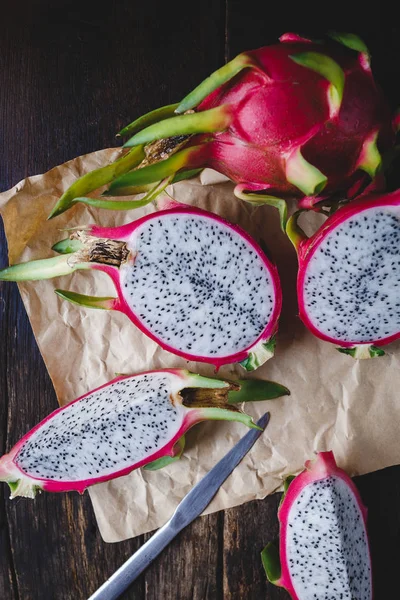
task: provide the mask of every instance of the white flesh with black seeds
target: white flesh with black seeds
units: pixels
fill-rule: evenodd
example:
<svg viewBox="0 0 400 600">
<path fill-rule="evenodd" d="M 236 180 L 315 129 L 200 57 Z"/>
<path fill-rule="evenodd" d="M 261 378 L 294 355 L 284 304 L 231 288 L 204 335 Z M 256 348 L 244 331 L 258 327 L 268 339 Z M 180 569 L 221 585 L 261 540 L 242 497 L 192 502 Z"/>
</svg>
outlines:
<svg viewBox="0 0 400 600">
<path fill-rule="evenodd" d="M 313 255 L 307 267 L 304 282 L 304 303 L 307 314 L 313 325 L 322 333 L 338 341 L 372 343 L 400 332 L 400 207 L 376 207 L 363 211 L 342 223 L 326 236 Z"/>
<path fill-rule="evenodd" d="M 178 403 L 174 407 L 169 396 L 175 394 L 182 388 L 182 380 L 172 374 L 145 374 L 116 382 L 79 400 L 50 419 L 28 439 L 16 456 L 15 461 L 18 466 L 32 477 L 50 479 L 61 481 L 80 481 L 114 473 L 132 465 L 163 447 L 180 429 L 187 409 Z"/>
<path fill-rule="evenodd" d="M 294 588 L 298 597 L 304 600 L 371 600 L 371 575 L 368 544 L 363 518 L 355 496 L 343 480 L 334 476 L 314 482 L 305 487 L 289 511 L 286 543 L 288 566 Z"/>
<path fill-rule="evenodd" d="M 271 275 L 263 261 L 250 243 L 234 230 L 212 218 L 200 215 L 183 213 L 178 215 L 164 215 L 143 224 L 131 236 L 127 246 L 137 255 L 133 266 L 128 265 L 121 268 L 122 291 L 128 304 L 139 319 L 154 335 L 168 345 L 194 355 L 203 356 L 222 357 L 234 354 L 252 345 L 264 330 L 273 312 L 275 302 L 274 287 Z"/>
</svg>

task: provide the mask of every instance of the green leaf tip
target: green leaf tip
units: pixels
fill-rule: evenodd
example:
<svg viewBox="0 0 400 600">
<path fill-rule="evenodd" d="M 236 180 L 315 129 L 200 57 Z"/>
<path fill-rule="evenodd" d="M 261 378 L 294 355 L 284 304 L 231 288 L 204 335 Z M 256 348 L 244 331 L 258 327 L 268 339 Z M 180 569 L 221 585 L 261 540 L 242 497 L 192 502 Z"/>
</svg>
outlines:
<svg viewBox="0 0 400 600">
<path fill-rule="evenodd" d="M 55 292 L 59 297 L 72 303 L 81 306 L 98 309 L 107 310 L 112 310 L 118 298 L 112 297 L 100 297 L 85 295 L 77 293 L 64 290 L 56 289 Z"/>
<path fill-rule="evenodd" d="M 203 111 L 180 115 L 169 118 L 149 126 L 136 134 L 125 143 L 124 147 L 130 147 L 153 142 L 157 140 L 168 138 L 175 136 L 217 132 L 221 132 L 227 129 L 231 122 L 231 116 L 229 107 L 223 105 L 218 107 Z"/>
<path fill-rule="evenodd" d="M 203 169 L 201 168 L 197 168 L 199 169 L 192 169 L 180 171 L 181 172 L 176 173 L 171 182 L 173 184 L 182 181 L 194 178 L 195 177 L 201 173 Z"/>
<path fill-rule="evenodd" d="M 332 31 L 327 34 L 332 39 L 357 52 L 364 53 L 369 56 L 369 52 L 368 48 L 363 40 L 356 34 L 339 32 Z"/>
<path fill-rule="evenodd" d="M 240 390 L 236 391 L 230 391 L 228 394 L 228 400 L 230 404 L 233 404 L 245 402 L 254 402 L 275 399 L 286 395 L 290 395 L 290 390 L 284 386 L 274 381 L 262 380 L 249 379 L 245 380 L 239 380 Z"/>
<path fill-rule="evenodd" d="M 173 178 L 171 175 L 170 177 L 158 182 L 154 185 L 149 184 L 150 189 L 145 196 L 139 199 L 129 200 L 121 200 L 98 198 L 79 198 L 76 200 L 88 205 L 93 206 L 97 208 L 111 210 L 127 210 L 136 209 L 147 205 L 154 201 L 165 189 L 172 182 Z"/>
<path fill-rule="evenodd" d="M 248 192 L 245 191 L 245 184 L 238 184 L 234 190 L 234 195 L 238 198 L 247 202 L 255 206 L 270 205 L 278 210 L 280 219 L 280 225 L 283 232 L 286 230 L 287 216 L 287 204 L 285 200 L 274 196 L 262 193 Z"/>
<path fill-rule="evenodd" d="M 287 181 L 296 187 L 307 196 L 312 196 L 317 195 L 323 191 L 327 183 L 327 178 L 321 171 L 306 160 L 303 156 L 299 147 L 290 154 L 290 155 L 286 160 L 286 175 Z"/>
<path fill-rule="evenodd" d="M 199 145 L 183 149 L 163 160 L 159 162 L 148 165 L 125 174 L 113 181 L 109 189 L 110 194 L 113 194 L 115 190 L 128 191 L 132 186 L 145 185 L 151 183 L 159 182 L 170 176 L 176 176 L 177 172 L 183 169 L 187 170 L 192 168 L 190 164 L 192 160 L 196 160 L 197 156 L 204 147 Z"/>
<path fill-rule="evenodd" d="M 379 131 L 373 131 L 364 142 L 362 148 L 356 167 L 364 171 L 373 179 L 382 166 L 382 157 L 377 146 L 377 142 L 379 134 Z"/>
<path fill-rule="evenodd" d="M 369 347 L 370 357 L 372 358 L 385 356 L 385 351 L 380 348 L 373 345 Z"/>
<path fill-rule="evenodd" d="M 297 477 L 293 475 L 290 475 L 285 478 L 283 485 L 284 490 L 284 494 L 286 494 L 292 481 Z"/>
<path fill-rule="evenodd" d="M 131 136 L 137 132 L 153 124 L 165 119 L 173 116 L 178 106 L 178 102 L 174 104 L 168 105 L 154 110 L 147 113 L 141 116 L 119 131 L 118 136 L 123 137 L 129 135 Z"/>
<path fill-rule="evenodd" d="M 280 508 L 285 498 L 285 497 L 290 485 L 292 482 L 296 477 L 297 476 L 291 475 L 287 475 L 283 482 L 283 493 L 279 503 L 279 508 Z"/>
<path fill-rule="evenodd" d="M 198 106 L 205 98 L 219 87 L 234 77 L 242 70 L 249 67 L 258 68 L 249 54 L 242 53 L 210 75 L 182 100 L 176 110 L 176 114 L 181 114 Z"/>
<path fill-rule="evenodd" d="M 172 456 L 165 456 L 145 465 L 143 468 L 144 470 L 153 471 L 159 470 L 177 461 L 180 457 L 176 456 L 170 457 Z"/>
<path fill-rule="evenodd" d="M 230 387 L 229 383 L 221 379 L 217 379 L 200 375 L 195 373 L 187 372 L 187 379 L 184 387 L 190 388 L 211 389 L 225 389 Z"/>
<path fill-rule="evenodd" d="M 161 191 L 167 187 L 162 185 L 162 181 L 154 182 L 142 185 L 135 185 L 116 188 L 103 192 L 102 197 L 114 198 L 115 199 L 110 201 L 110 206 L 108 207 L 103 206 L 102 208 L 108 208 L 118 210 L 134 209 L 144 205 L 155 199 Z M 200 169 L 191 169 L 187 170 L 183 169 L 175 174 L 169 176 L 169 180 L 167 185 L 190 179 L 197 176 L 203 169 L 199 168 Z M 136 200 L 126 200 L 116 203 L 115 198 L 121 196 L 128 196 L 141 194 L 146 193 L 147 195 L 141 199 Z M 143 166 L 140 170 L 144 168 Z"/>
<path fill-rule="evenodd" d="M 316 52 L 304 52 L 293 55 L 290 57 L 294 62 L 319 74 L 330 82 L 329 95 L 329 102 L 332 116 L 338 113 L 342 102 L 345 82 L 345 76 L 344 72 L 337 62 L 328 56 L 324 54 Z"/>
<path fill-rule="evenodd" d="M 24 497 L 34 499 L 39 491 L 40 493 L 42 488 L 38 485 L 36 485 L 26 478 L 22 478 L 12 482 L 7 482 L 11 492 L 10 499 L 13 499 L 17 497 Z"/>
<path fill-rule="evenodd" d="M 385 355 L 385 351 L 380 348 L 373 345 L 363 344 L 365 345 L 359 345 L 349 348 L 337 348 L 338 351 L 342 353 L 350 356 L 355 359 L 365 359 L 381 357 Z"/>
<path fill-rule="evenodd" d="M 99 209 L 112 210 L 125 210 L 136 209 L 144 206 L 150 203 L 153 199 L 147 199 L 146 195 L 143 199 L 127 200 L 106 200 L 102 198 L 96 198 L 80 197 L 76 199 L 76 202 L 80 202 L 88 206 L 92 206 Z"/>
<path fill-rule="evenodd" d="M 143 469 L 153 471 L 161 469 L 175 462 L 180 459 L 183 453 L 185 446 L 185 436 L 182 436 L 174 446 L 174 456 L 165 456 L 158 459 L 144 466 Z"/>
<path fill-rule="evenodd" d="M 298 224 L 298 219 L 302 211 L 296 211 L 289 219 L 287 223 L 286 229 L 286 233 L 289 239 L 295 248 L 298 253 L 300 246 L 302 242 L 308 239 L 307 235 L 305 233 L 302 228 Z"/>
<path fill-rule="evenodd" d="M 281 577 L 281 567 L 278 547 L 274 543 L 270 542 L 266 546 L 261 553 L 261 558 L 264 569 L 267 577 L 270 582 L 277 585 Z"/>
<path fill-rule="evenodd" d="M 132 149 L 123 156 L 112 163 L 100 168 L 87 173 L 74 182 L 59 199 L 48 217 L 49 220 L 61 214 L 69 209 L 76 203 L 78 198 L 84 197 L 88 194 L 108 184 L 123 174 L 129 171 L 140 164 L 145 157 L 145 154 L 142 145 Z"/>
<path fill-rule="evenodd" d="M 202 416 L 202 420 L 215 420 L 220 421 L 222 420 L 241 423 L 250 428 L 263 431 L 263 428 L 257 425 L 253 420 L 251 416 L 243 412 L 235 406 L 227 403 L 225 407 L 221 406 L 217 407 L 213 406 L 209 407 L 199 407 Z"/>
<path fill-rule="evenodd" d="M 82 249 L 83 245 L 80 240 L 67 238 L 58 242 L 52 246 L 52 250 L 60 254 L 71 254 L 77 251 Z"/>
<path fill-rule="evenodd" d="M 71 264 L 69 255 L 64 256 L 58 256 L 50 258 L 36 260 L 11 266 L 0 271 L 0 280 L 7 281 L 33 281 L 50 279 L 58 276 L 67 275 L 78 269 L 86 268 L 85 264 Z"/>
<path fill-rule="evenodd" d="M 14 493 L 17 491 L 19 484 L 19 480 L 12 482 L 7 482 L 8 485 L 12 494 L 16 494 Z"/>
<path fill-rule="evenodd" d="M 258 342 L 250 352 L 247 358 L 243 360 L 239 363 L 242 367 L 248 371 L 252 371 L 256 369 L 263 364 L 273 356 L 275 350 L 276 340 L 274 336 L 267 341 L 262 341 Z"/>
</svg>

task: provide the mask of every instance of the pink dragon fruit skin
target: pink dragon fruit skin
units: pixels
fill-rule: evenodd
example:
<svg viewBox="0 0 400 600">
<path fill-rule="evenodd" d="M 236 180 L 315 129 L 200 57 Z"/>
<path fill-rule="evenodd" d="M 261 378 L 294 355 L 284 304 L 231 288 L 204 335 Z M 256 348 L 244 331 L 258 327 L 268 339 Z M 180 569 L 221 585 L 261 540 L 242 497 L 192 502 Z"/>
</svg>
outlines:
<svg viewBox="0 0 400 600">
<path fill-rule="evenodd" d="M 257 69 L 244 71 L 240 76 L 240 85 L 235 85 L 235 80 L 228 83 L 200 104 L 199 111 L 222 105 L 234 107 L 232 122 L 228 131 L 215 134 L 209 145 L 207 165 L 221 172 L 247 190 L 267 190 L 270 194 L 298 197 L 300 206 L 310 207 L 330 193 L 349 188 L 356 180 L 364 179 L 368 161 L 368 149 L 377 142 L 384 150 L 393 143 L 393 130 L 389 108 L 374 81 L 369 66 L 356 54 L 340 48 L 329 49 L 326 55 L 337 63 L 344 72 L 345 82 L 340 108 L 332 109 L 327 98 L 330 82 L 314 71 L 296 63 L 292 58 L 300 53 L 325 52 L 323 46 L 305 41 L 288 41 L 283 35 L 283 43 L 246 53 L 260 67 L 263 75 Z M 326 182 L 321 178 L 320 189 L 314 190 L 307 185 L 306 164 L 303 182 L 300 164 L 297 185 L 289 180 L 288 167 L 291 160 L 298 161 L 298 152 L 327 178 Z"/>
<path fill-rule="evenodd" d="M 177 174 L 182 177 L 196 169 L 210 167 L 226 175 L 236 184 L 235 196 L 256 204 L 268 203 L 280 209 L 282 228 L 286 218 L 284 198 L 297 198 L 300 208 L 312 208 L 337 193 L 353 198 L 374 178 L 381 166 L 381 154 L 392 147 L 399 124 L 398 115 L 393 119 L 388 105 L 372 77 L 367 47 L 357 36 L 350 34 L 335 34 L 329 42 L 314 42 L 292 34 L 284 34 L 278 44 L 242 53 L 207 78 L 179 104 L 161 108 L 141 117 L 123 129 L 121 135 L 134 134 L 124 146 L 136 148 L 139 155 L 133 171 L 128 155 L 126 173 L 111 174 L 109 194 L 114 196 L 135 193 L 135 186 L 143 186 Z M 152 142 L 177 139 L 179 147 L 176 153 L 152 164 L 140 163 L 144 147 Z M 57 203 L 50 218 L 68 209 L 78 196 L 82 196 L 96 188 L 81 181 L 69 189 Z M 112 209 L 112 201 L 99 200 L 99 206 Z M 100 169 L 98 187 L 108 182 Z"/>
<path fill-rule="evenodd" d="M 120 376 L 54 411 L 20 440 L 9 453 L 0 458 L 0 481 L 6 481 L 10 486 L 13 496 L 34 497 L 38 490 L 53 492 L 77 491 L 82 494 L 88 486 L 129 474 L 132 470 L 149 465 L 166 457 L 175 458 L 179 449 L 179 443 L 189 428 L 204 420 L 228 420 L 241 422 L 249 427 L 256 427 L 251 418 L 228 401 L 228 394 L 239 389 L 239 385 L 220 380 L 203 377 L 181 369 L 164 369 L 157 371 L 150 371 L 131 376 Z M 202 390 L 202 397 L 193 399 L 185 406 L 185 399 L 181 393 L 183 389 Z M 288 393 L 287 388 L 279 387 L 278 395 Z"/>
<path fill-rule="evenodd" d="M 297 225 L 298 213 L 289 220 L 288 233 L 297 251 L 299 265 L 297 283 L 297 292 L 300 318 L 311 332 L 319 338 L 339 346 L 339 350 L 356 358 L 367 358 L 384 355 L 382 347 L 400 338 L 400 311 L 396 291 L 400 283 L 399 259 L 400 220 L 400 191 L 387 194 L 367 194 L 339 209 L 328 218 L 315 234 L 308 238 Z M 329 316 L 325 309 L 328 305 L 332 308 Z"/>
<path fill-rule="evenodd" d="M 111 278 L 117 291 L 117 297 L 96 298 L 65 291 L 56 290 L 62 298 L 85 306 L 123 312 L 144 333 L 166 350 L 190 360 L 210 363 L 218 367 L 238 362 L 251 371 L 272 356 L 276 330 L 282 303 L 281 289 L 277 270 L 250 236 L 240 228 L 211 213 L 174 202 L 163 203 L 167 208 L 117 228 L 104 228 L 94 225 L 71 236 L 82 240 L 82 248 L 75 253 L 13 266 L 0 271 L 0 280 L 18 281 L 50 278 L 71 273 L 78 269 L 91 269 L 103 271 Z M 120 244 L 117 253 L 125 253 L 124 258 L 119 257 L 116 265 L 105 264 L 97 255 L 93 257 L 92 244 L 96 247 L 110 242 Z M 142 235 L 150 236 L 149 232 L 160 229 L 160 223 L 165 225 L 167 235 L 140 240 Z M 185 241 L 188 250 L 179 247 L 179 236 L 172 237 L 175 222 Z M 199 273 L 189 269 L 191 260 L 195 260 Z M 149 256 L 153 263 L 146 272 L 145 256 Z M 135 271 L 145 274 L 132 285 Z M 149 252 L 160 252 L 155 259 L 150 257 Z M 60 243 L 54 247 L 60 251 Z M 167 257 L 172 253 L 173 260 Z"/>
<path fill-rule="evenodd" d="M 356 600 L 372 600 L 372 578 L 371 559 L 367 533 L 367 511 L 356 487 L 348 475 L 337 466 L 332 452 L 320 452 L 315 460 L 307 462 L 304 471 L 290 481 L 287 487 L 278 511 L 280 527 L 278 556 L 274 544 L 268 544 L 262 554 L 263 563 L 269 580 L 274 584 L 285 588 L 294 600 L 312 600 L 316 598 L 352 598 Z"/>
</svg>

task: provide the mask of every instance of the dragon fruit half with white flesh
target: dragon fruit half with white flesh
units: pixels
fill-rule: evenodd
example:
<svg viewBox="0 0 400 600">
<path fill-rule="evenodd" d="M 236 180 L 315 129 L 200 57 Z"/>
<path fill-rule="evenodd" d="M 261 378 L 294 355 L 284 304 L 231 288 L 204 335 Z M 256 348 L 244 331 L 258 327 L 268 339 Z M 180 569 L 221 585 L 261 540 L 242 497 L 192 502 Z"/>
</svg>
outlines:
<svg viewBox="0 0 400 600">
<path fill-rule="evenodd" d="M 182 453 L 185 434 L 190 427 L 204 420 L 223 420 L 240 422 L 249 427 L 257 427 L 249 416 L 237 407 L 237 403 L 259 398 L 270 399 L 289 394 L 288 389 L 274 382 L 249 380 L 232 382 L 203 377 L 181 369 L 167 369 L 128 376 L 121 376 L 56 410 L 24 436 L 11 450 L 0 459 L 0 481 L 8 482 L 13 496 L 34 497 L 39 490 L 56 492 L 77 491 L 82 493 L 88 486 L 125 475 L 140 467 L 159 468 L 178 458 Z"/>
<path fill-rule="evenodd" d="M 288 234 L 297 250 L 299 263 L 297 285 L 299 316 L 314 335 L 337 345 L 339 350 L 356 358 L 366 358 L 384 355 L 381 347 L 400 338 L 400 190 L 387 194 L 368 194 L 342 207 L 332 214 L 309 239 L 297 223 L 299 212 L 292 216 L 288 223 Z"/>
<path fill-rule="evenodd" d="M 268 544 L 262 553 L 262 559 L 269 581 L 286 589 L 294 600 L 372 600 L 372 569 L 366 525 L 366 509 L 354 484 L 345 472 L 337 466 L 332 452 L 321 452 L 315 460 L 306 463 L 306 470 L 296 477 L 289 479 L 285 486 L 285 493 L 279 508 L 280 536 L 279 551 L 273 543 Z"/>
<path fill-rule="evenodd" d="M 363 41 L 353 34 L 335 34 L 327 41 L 312 41 L 288 32 L 283 35 L 278 44 L 242 53 L 215 72 L 179 103 L 158 109 L 138 119 L 122 130 L 121 135 L 132 135 L 125 145 L 130 148 L 128 154 L 112 164 L 86 175 L 72 185 L 58 201 L 49 217 L 59 215 L 92 190 L 111 182 L 109 194 L 115 196 L 140 192 L 140 186 L 156 183 L 168 176 L 189 176 L 196 169 L 210 167 L 227 176 L 236 183 L 235 196 L 257 204 L 268 203 L 280 209 L 282 225 L 286 217 L 286 198 L 297 198 L 301 207 L 311 208 L 339 192 L 352 199 L 381 169 L 381 154 L 392 148 L 400 117 L 392 117 L 391 111 L 372 75 L 368 50 Z M 113 209 L 113 201 L 100 200 L 100 206 Z"/>
<path fill-rule="evenodd" d="M 273 355 L 275 334 L 282 303 L 280 282 L 276 268 L 250 236 L 240 228 L 211 213 L 169 200 L 165 205 L 169 208 L 152 213 L 124 226 L 113 228 L 103 228 L 93 225 L 81 231 L 75 230 L 69 239 L 58 244 L 53 248 L 66 254 L 52 258 L 15 265 L 0 271 L 0 280 L 18 281 L 47 279 L 71 273 L 78 269 L 91 269 L 103 271 L 110 276 L 118 293 L 117 297 L 96 297 L 58 290 L 59 296 L 74 303 L 94 308 L 120 311 L 127 315 L 138 328 L 165 349 L 186 359 L 210 363 L 216 366 L 240 362 L 244 368 L 252 371 Z"/>
</svg>

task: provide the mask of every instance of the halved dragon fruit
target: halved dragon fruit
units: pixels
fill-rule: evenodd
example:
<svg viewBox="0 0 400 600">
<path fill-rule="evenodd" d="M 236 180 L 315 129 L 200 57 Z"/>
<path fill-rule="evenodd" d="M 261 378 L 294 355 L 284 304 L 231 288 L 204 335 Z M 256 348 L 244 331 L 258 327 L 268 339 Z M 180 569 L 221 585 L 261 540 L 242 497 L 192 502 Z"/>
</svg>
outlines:
<svg viewBox="0 0 400 600">
<path fill-rule="evenodd" d="M 125 475 L 140 467 L 159 468 L 179 457 L 184 445 L 184 435 L 188 429 L 200 421 L 209 420 L 239 421 L 249 427 L 257 427 L 250 417 L 237 408 L 236 403 L 249 400 L 260 394 L 266 399 L 290 393 L 287 389 L 273 382 L 230 382 L 203 377 L 180 369 L 166 369 L 129 376 L 121 376 L 54 411 L 20 440 L 11 451 L 0 459 L 0 481 L 8 482 L 12 493 L 11 497 L 22 496 L 33 498 L 38 490 L 61 492 L 76 490 L 81 493 L 90 485 Z"/>
<path fill-rule="evenodd" d="M 294 600 L 372 600 L 372 570 L 366 526 L 366 511 L 356 487 L 344 471 L 337 466 L 332 452 L 321 452 L 314 461 L 306 463 L 306 470 L 287 484 L 285 494 L 278 513 L 280 524 L 280 551 L 272 544 L 268 544 L 262 553 L 262 559 L 269 581 L 286 589 Z"/>
<path fill-rule="evenodd" d="M 70 238 L 53 247 L 60 252 L 72 252 L 61 256 L 19 264 L 0 271 L 0 280 L 16 281 L 46 279 L 71 273 L 79 268 L 101 270 L 111 277 L 119 297 L 95 297 L 57 290 L 62 298 L 87 307 L 121 311 L 127 315 L 135 325 L 165 349 L 187 359 L 210 363 L 218 367 L 225 364 L 240 362 L 247 370 L 255 369 L 273 355 L 274 339 L 282 302 L 278 272 L 251 237 L 240 228 L 211 213 L 174 202 L 169 202 L 169 207 L 117 228 L 102 228 L 94 225 L 80 231 L 74 231 Z"/>
<path fill-rule="evenodd" d="M 400 190 L 386 195 L 369 194 L 341 208 L 331 215 L 314 235 L 308 238 L 297 224 L 298 212 L 288 221 L 288 234 L 297 250 L 299 265 L 297 285 L 300 318 L 315 336 L 339 346 L 339 350 L 356 358 L 366 358 L 384 355 L 381 347 L 400 338 Z"/>
<path fill-rule="evenodd" d="M 269 203 L 279 208 L 283 225 L 286 217 L 286 204 L 282 198 L 297 197 L 302 207 L 309 208 L 340 191 L 348 191 L 352 197 L 376 174 L 381 165 L 381 153 L 393 145 L 395 132 L 399 124 L 398 118 L 392 119 L 391 112 L 371 73 L 368 50 L 362 40 L 351 34 L 335 34 L 329 42 L 314 42 L 291 33 L 281 36 L 280 44 L 242 53 L 211 75 L 178 104 L 158 109 L 140 118 L 122 130 L 121 135 L 133 135 L 124 146 L 133 148 L 119 162 L 89 174 L 71 186 L 58 202 L 50 216 L 54 217 L 69 208 L 76 199 L 111 181 L 110 195 L 126 195 L 141 190 L 136 187 L 160 181 L 167 176 L 192 174 L 194 169 L 210 167 L 224 174 L 237 184 L 235 195 L 256 204 Z M 101 206 L 112 209 L 113 201 L 99 200 Z M 92 204 L 97 200 L 87 199 Z"/>
</svg>

